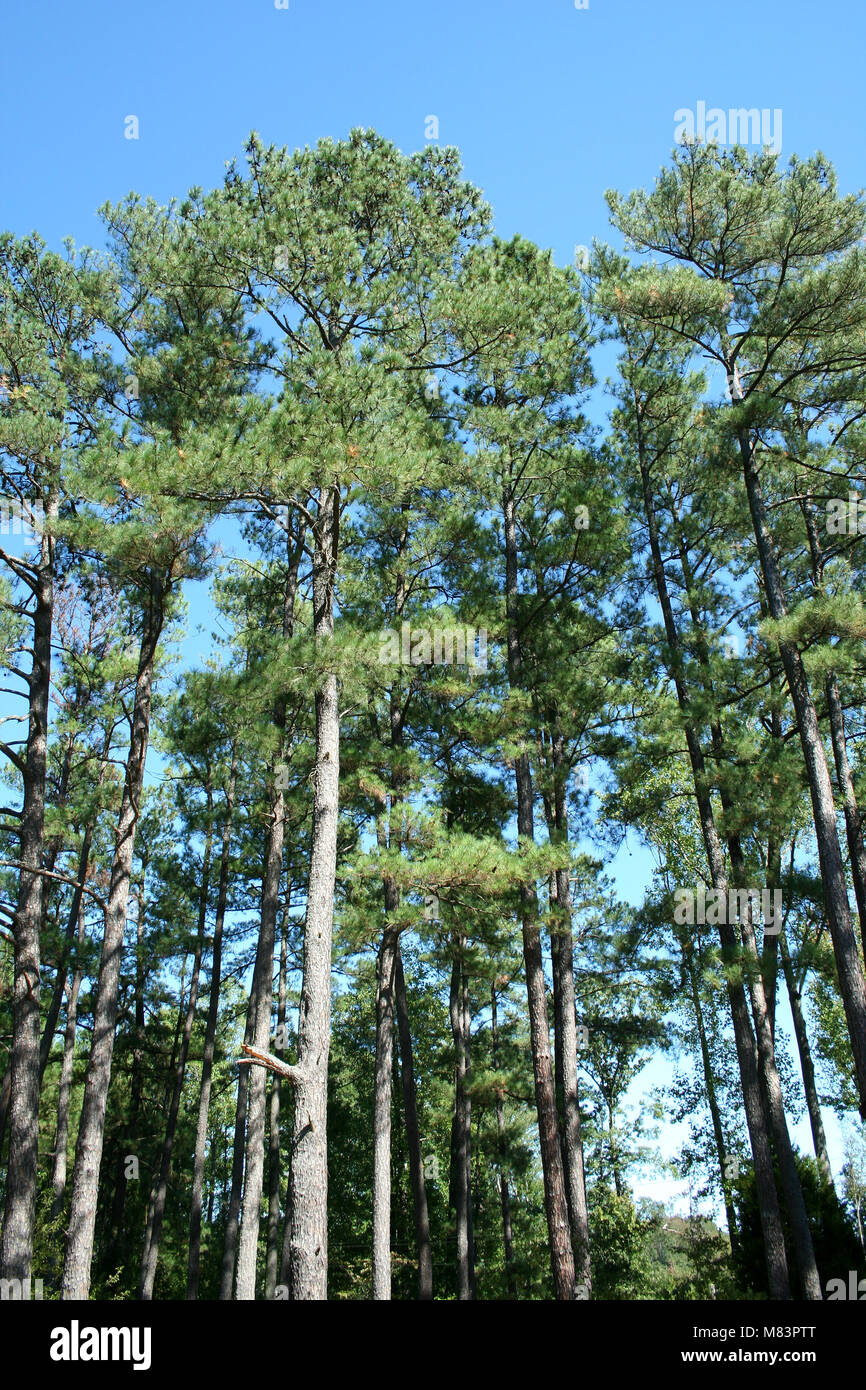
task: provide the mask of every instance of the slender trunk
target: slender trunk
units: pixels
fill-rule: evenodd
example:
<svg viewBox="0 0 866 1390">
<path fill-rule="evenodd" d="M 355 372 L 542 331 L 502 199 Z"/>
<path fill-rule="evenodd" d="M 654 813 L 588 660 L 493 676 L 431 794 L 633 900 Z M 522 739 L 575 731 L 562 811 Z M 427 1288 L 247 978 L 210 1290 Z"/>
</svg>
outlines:
<svg viewBox="0 0 866 1390">
<path fill-rule="evenodd" d="M 727 1155 L 721 1116 L 706 1031 L 691 943 L 683 942 L 684 969 L 688 977 L 693 1005 L 701 1055 L 708 1104 L 711 1116 L 732 1255 L 736 1258 L 739 1245 L 739 1237 L 736 1214 L 727 1166 Z"/>
<path fill-rule="evenodd" d="M 536 890 L 531 882 L 521 885 L 521 920 L 535 1093 L 552 1273 L 556 1300 L 568 1301 L 574 1298 L 575 1275 L 570 1226 L 557 1118 L 555 1088 L 550 1052 L 550 1036 Z M 513 688 L 520 688 L 522 671 L 518 629 L 518 557 L 515 503 L 512 491 L 507 486 L 502 497 L 506 555 L 506 600 L 509 685 Z M 524 751 L 515 762 L 518 837 L 530 845 L 534 840 L 534 823 L 532 778 L 528 755 Z"/>
<path fill-rule="evenodd" d="M 848 759 L 844 714 L 836 671 L 830 669 L 825 676 L 825 691 L 837 781 L 843 801 L 849 857 L 861 931 L 861 942 L 866 956 L 866 850 L 864 846 L 862 818 L 859 809 Z M 810 492 L 799 502 L 805 523 L 809 545 L 813 583 L 816 590 L 823 590 L 824 558 Z"/>
<path fill-rule="evenodd" d="M 786 1253 L 767 1122 L 757 1070 L 756 1046 L 742 979 L 738 977 L 740 953 L 733 928 L 727 923 L 718 926 L 748 1129 L 755 1170 L 756 1189 L 771 1299 L 789 1299 L 791 1295 Z M 692 772 L 698 814 L 713 887 L 727 897 L 724 857 L 713 813 L 704 757 L 691 714 L 691 704 L 683 677 L 681 645 L 668 590 L 641 421 L 641 404 L 635 391 L 635 417 L 643 500 L 652 557 L 654 583 L 662 612 L 678 706 L 684 718 L 684 731 Z"/>
<path fill-rule="evenodd" d="M 94 1012 L 92 1046 L 85 1077 L 84 1094 L 76 1153 L 62 1294 L 63 1300 L 88 1298 L 104 1130 L 105 1114 L 114 1045 L 120 971 L 131 870 L 149 732 L 153 670 L 169 584 L 155 578 L 146 608 L 133 706 L 131 738 L 105 914 L 105 928 Z"/>
<path fill-rule="evenodd" d="M 863 950 L 866 955 L 866 848 L 864 844 L 862 819 L 856 795 L 848 757 L 844 715 L 836 673 L 831 671 L 826 675 L 825 688 L 837 780 L 843 801 L 849 857 L 861 931 Z"/>
<path fill-rule="evenodd" d="M 78 1000 L 83 974 L 80 958 L 76 962 L 71 979 L 66 987 L 66 1020 L 64 1034 L 64 1048 L 59 1085 L 54 1157 L 51 1182 L 52 1198 L 49 1221 L 52 1226 L 59 1221 L 65 1208 L 67 1173 L 67 1158 L 71 1094 L 74 1064 Z M 81 907 L 79 911 L 78 938 L 79 951 L 84 941 L 84 913 Z M 51 1255 L 52 1281 L 59 1265 L 55 1247 Z"/>
<path fill-rule="evenodd" d="M 234 809 L 237 767 L 237 747 L 233 744 L 223 824 L 218 892 L 214 928 L 210 994 L 204 1044 L 193 1163 L 193 1180 L 191 1204 L 187 1288 L 187 1300 L 198 1298 L 200 1270 L 202 1194 L 203 1189 L 208 1116 L 211 1092 L 216 1032 L 220 994 L 223 932 L 228 893 L 231 833 Z"/>
<path fill-rule="evenodd" d="M 235 1114 L 230 1191 L 223 1245 L 219 1298 L 224 1301 L 232 1298 L 242 1195 L 248 1098 L 249 1094 L 250 1069 L 245 1067 L 239 1072 Z M 247 1011 L 244 1039 L 245 1045 L 252 1045 L 254 1034 L 255 1021 L 254 1010 L 250 1005 Z M 255 991 L 255 969 L 251 992 Z"/>
<path fill-rule="evenodd" d="M 764 1104 L 772 1135 L 804 1297 L 810 1300 L 820 1300 L 822 1295 L 807 1212 L 790 1138 L 774 1051 L 773 1035 L 761 961 L 758 956 L 751 899 L 747 899 L 740 926 L 744 954 L 743 958 L 757 1045 L 758 1065 Z M 680 539 L 678 547 L 689 607 L 696 636 L 696 647 L 706 693 L 712 701 L 714 693 L 708 651 L 699 612 L 694 599 L 694 578 L 686 548 Z M 738 832 L 731 827 L 727 836 L 727 845 L 734 885 L 747 888 L 745 860 Z M 723 766 L 726 749 L 720 721 L 714 712 L 711 717 L 711 738 L 713 754 L 718 768 Z M 733 828 L 736 809 L 724 779 L 720 780 L 720 797 L 724 813 Z M 773 975 L 773 994 L 775 999 L 775 979 Z"/>
<path fill-rule="evenodd" d="M 391 1096 L 393 1065 L 394 976 L 398 941 L 398 930 L 387 926 L 383 933 L 377 960 L 376 1014 L 376 1040 L 374 1088 L 373 1145 L 372 1273 L 372 1299 L 388 1301 L 391 1297 Z M 387 876 L 384 883 L 386 919 L 399 905 L 399 893 L 392 879 Z"/>
<path fill-rule="evenodd" d="M 576 1278 L 582 1300 L 591 1298 L 590 1240 L 581 1127 L 577 1055 L 578 1049 L 574 977 L 572 918 L 568 866 L 562 866 L 555 870 L 556 922 L 551 931 L 551 949 L 553 972 L 555 1037 L 561 1040 L 557 1049 L 557 1074 L 561 1070 L 562 1120 L 562 1141 Z M 552 842 L 566 847 L 568 842 L 568 825 L 564 773 L 564 743 L 561 729 L 555 726 L 552 736 L 552 755 L 554 779 Z"/>
<path fill-rule="evenodd" d="M 455 1051 L 455 1099 L 451 1133 L 451 1170 L 456 1223 L 457 1273 L 458 1300 L 465 1301 L 473 1299 L 473 1260 L 471 1226 L 471 1103 L 468 1091 L 469 1062 L 464 1001 L 465 984 L 461 959 L 465 943 L 463 937 L 456 937 L 454 943 L 455 956 L 452 968 L 449 1004 L 452 1034 Z"/>
<path fill-rule="evenodd" d="M 114 1192 L 108 1223 L 108 1237 L 105 1243 L 103 1262 L 106 1269 L 112 1273 L 117 1269 L 126 1270 L 129 1254 L 129 1233 L 124 1220 L 127 1186 L 125 1152 L 130 1138 L 136 1134 L 142 1103 L 144 1078 L 143 1053 L 145 1040 L 144 965 L 145 886 L 149 861 L 145 850 L 141 857 L 141 869 L 136 901 L 136 935 L 134 1013 L 135 1021 L 130 1088 L 130 1104 L 120 1132 L 120 1139 L 115 1168 Z"/>
<path fill-rule="evenodd" d="M 835 1190 L 823 1122 L 807 1028 L 802 1008 L 800 991 L 795 979 L 786 937 L 782 934 L 780 940 L 780 951 L 784 976 L 790 1004 L 804 1087 L 815 1153 L 821 1177 L 829 1188 Z"/>
<path fill-rule="evenodd" d="M 53 595 L 54 542 L 48 527 L 41 537 L 39 560 L 27 580 L 34 597 L 32 668 L 27 680 L 29 691 L 29 722 L 24 759 L 14 758 L 23 776 L 23 801 L 20 822 L 20 873 L 14 923 L 12 1030 L 8 1115 L 10 1135 L 3 1228 L 0 1240 L 0 1277 L 24 1280 L 30 1277 L 36 1205 L 38 1152 L 39 1100 L 41 927 L 44 895 L 43 858 Z M 57 516 L 57 501 L 51 497 L 46 511 L 50 522 Z"/>
<path fill-rule="evenodd" d="M 316 728 L 312 840 L 304 940 L 303 981 L 299 1014 L 298 1045 L 298 1077 L 296 1081 L 290 1194 L 292 1225 L 290 1270 L 292 1297 L 297 1300 L 327 1300 L 327 1093 L 331 1004 L 331 958 L 338 829 L 340 728 L 337 675 L 326 674 L 315 698 Z M 315 537 L 313 573 L 314 632 L 317 648 L 323 656 L 334 635 L 333 602 L 339 545 L 339 490 L 337 484 L 321 488 Z"/>
<path fill-rule="evenodd" d="M 175 1136 L 189 1048 L 198 1000 L 198 990 L 207 914 L 213 834 L 212 810 L 213 806 L 212 790 L 209 784 L 207 788 L 208 810 L 208 823 L 202 869 L 197 935 L 186 1011 L 176 1064 L 157 1181 L 153 1198 L 141 1265 L 139 1288 L 139 1300 L 148 1301 L 152 1299 L 157 1267 Z"/>
<path fill-rule="evenodd" d="M 262 891 L 258 958 L 249 1008 L 254 1015 L 253 1046 L 262 1053 L 269 1048 L 273 986 L 273 960 L 282 868 L 285 816 L 285 805 L 282 790 L 272 789 L 268 832 L 266 843 L 266 866 Z M 239 1300 L 253 1300 L 255 1296 L 257 1254 L 263 1184 L 266 1099 L 266 1075 L 263 1068 L 252 1068 L 249 1086 L 242 1214 L 239 1241 L 235 1297 Z"/>
<path fill-rule="evenodd" d="M 496 1084 L 496 1113 L 498 1158 L 497 1163 L 499 1183 L 504 1258 L 507 1290 L 510 1298 L 516 1298 L 514 1270 L 513 1237 L 509 1188 L 506 1164 L 506 1139 L 502 1085 Z M 498 1031 L 496 986 L 494 981 L 491 985 L 491 1062 L 494 1073 L 498 1072 Z"/>
<path fill-rule="evenodd" d="M 271 1088 L 269 1112 L 268 1190 L 269 1194 L 267 1229 L 265 1296 L 266 1300 L 274 1300 L 277 1281 L 279 1253 L 278 1247 L 280 1227 L 280 1138 L 281 1078 L 275 1074 L 271 1079 Z M 291 891 L 291 875 L 289 875 L 286 891 L 281 936 L 278 985 L 277 1034 L 281 1036 L 286 1026 L 288 928 Z"/>
<path fill-rule="evenodd" d="M 798 722 L 801 744 L 808 778 L 826 907 L 840 988 L 852 1049 L 861 1117 L 866 1119 L 866 988 L 861 957 L 851 921 L 842 856 L 838 837 L 833 791 L 816 711 L 800 650 L 789 641 L 780 638 L 778 648 Z M 780 623 L 787 615 L 782 578 L 768 517 L 754 451 L 746 428 L 738 429 L 738 438 L 746 489 L 757 544 L 768 607 L 773 620 Z"/>
<path fill-rule="evenodd" d="M 417 1095 L 406 987 L 398 937 L 395 966 L 395 994 L 406 1132 L 413 1200 L 414 1221 L 419 1273 L 418 1300 L 428 1301 L 433 1299 L 433 1273 L 430 1229 L 417 1103 Z"/>
</svg>

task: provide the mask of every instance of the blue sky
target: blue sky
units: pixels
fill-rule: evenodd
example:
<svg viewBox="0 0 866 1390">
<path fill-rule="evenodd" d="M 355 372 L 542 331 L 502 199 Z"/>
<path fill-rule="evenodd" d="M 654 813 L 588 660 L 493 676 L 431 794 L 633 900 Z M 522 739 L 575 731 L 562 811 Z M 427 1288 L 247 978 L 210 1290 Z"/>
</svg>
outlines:
<svg viewBox="0 0 866 1390">
<path fill-rule="evenodd" d="M 604 190 L 649 185 L 671 152 L 676 110 L 706 106 L 782 109 L 782 157 L 821 150 L 835 164 L 844 192 L 859 188 L 863 161 L 862 67 L 866 24 L 863 5 L 843 0 L 730 0 L 709 7 L 640 0 L 590 0 L 586 10 L 567 0 L 293 0 L 282 10 L 271 0 L 79 0 L 7 5 L 0 36 L 0 109 L 3 129 L 0 227 L 22 234 L 36 229 L 53 248 L 69 235 L 79 244 L 101 244 L 97 206 L 134 190 L 164 202 L 193 185 L 214 186 L 253 128 L 268 142 L 298 147 L 369 125 L 407 151 L 423 144 L 435 116 L 440 142 L 459 146 L 467 175 L 485 191 L 500 235 L 524 234 L 570 262 L 576 245 L 609 236 Z M 633 842 L 614 867 L 622 896 L 638 901 L 648 876 L 649 859 Z M 206 637 L 195 637 L 187 651 L 194 658 L 207 649 Z M 125 121 L 137 116 L 139 139 L 125 139 Z M 193 598 L 192 623 L 207 618 L 205 604 Z"/>
</svg>

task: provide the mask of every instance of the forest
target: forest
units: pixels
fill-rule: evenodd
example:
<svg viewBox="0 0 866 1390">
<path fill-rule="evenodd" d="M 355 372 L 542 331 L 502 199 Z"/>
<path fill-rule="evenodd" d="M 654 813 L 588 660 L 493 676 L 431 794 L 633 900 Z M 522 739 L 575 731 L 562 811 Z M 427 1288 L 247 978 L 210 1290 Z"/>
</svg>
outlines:
<svg viewBox="0 0 866 1390">
<path fill-rule="evenodd" d="M 504 240 L 454 146 L 431 143 L 409 155 L 371 128 L 294 150 L 251 137 L 216 188 L 194 187 L 167 205 L 136 193 L 100 209 L 105 244 L 54 250 L 37 235 L 0 234 L 0 625 L 3 786 L 0 816 L 0 1287 L 3 1297 L 66 1300 L 822 1300 L 866 1273 L 866 845 L 866 651 L 866 199 L 841 192 L 829 161 L 684 140 L 647 189 L 607 192 L 611 234 L 564 265 L 520 234 Z M 672 1174 L 689 1186 L 687 1216 L 637 1190 Z M 622 889 L 630 845 L 652 864 L 637 906 Z"/>
</svg>

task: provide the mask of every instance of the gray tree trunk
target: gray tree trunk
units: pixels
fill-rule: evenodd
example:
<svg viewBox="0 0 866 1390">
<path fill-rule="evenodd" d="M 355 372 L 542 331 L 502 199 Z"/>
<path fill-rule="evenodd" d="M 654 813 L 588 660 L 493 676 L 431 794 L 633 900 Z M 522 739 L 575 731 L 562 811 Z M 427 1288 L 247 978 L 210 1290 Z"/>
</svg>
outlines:
<svg viewBox="0 0 866 1390">
<path fill-rule="evenodd" d="M 157 1267 L 175 1136 L 189 1048 L 197 1005 L 201 964 L 204 942 L 210 881 L 213 834 L 212 810 L 213 806 L 212 789 L 208 786 L 207 791 L 209 815 L 202 869 L 197 937 L 191 973 L 189 992 L 176 1064 L 157 1181 L 153 1195 L 142 1256 L 139 1286 L 139 1297 L 143 1302 L 152 1300 Z"/>
<path fill-rule="evenodd" d="M 783 969 L 792 1015 L 814 1148 L 821 1177 L 830 1189 L 835 1190 L 815 1077 L 814 1067 L 805 1019 L 802 1008 L 800 989 L 795 978 L 786 938 L 783 932 L 780 941 L 780 951 Z"/>
<path fill-rule="evenodd" d="M 732 1019 L 748 1129 L 755 1170 L 756 1189 L 771 1299 L 790 1299 L 791 1295 L 787 1259 L 767 1121 L 758 1075 L 755 1040 L 742 981 L 733 977 L 740 957 L 736 936 L 730 924 L 719 925 L 722 954 L 726 965 L 725 978 Z M 683 678 L 681 646 L 667 584 L 641 421 L 641 404 L 635 392 L 634 399 L 638 457 L 645 514 L 652 557 L 654 583 L 662 612 L 678 705 L 684 717 L 684 732 L 692 771 L 696 802 L 713 888 L 727 891 L 724 857 L 713 814 L 705 761 L 692 717 L 690 698 Z"/>
<path fill-rule="evenodd" d="M 191 1205 L 187 1286 L 187 1300 L 198 1298 L 201 1240 L 201 1218 L 207 1130 L 220 993 L 223 932 L 227 904 L 231 833 L 234 809 L 237 767 L 237 747 L 233 742 L 222 835 L 219 881 L 214 928 L 210 994 L 204 1044 L 193 1163 L 193 1179 Z"/>
<path fill-rule="evenodd" d="M 280 1140 L 281 1078 L 276 1074 L 272 1077 L 268 1125 L 269 1148 L 268 1153 L 268 1210 L 265 1285 L 265 1299 L 274 1300 L 277 1281 L 279 1259 L 280 1211 Z M 291 874 L 286 889 L 281 936 L 278 987 L 278 1000 L 276 1024 L 279 1036 L 286 1026 L 288 925 L 291 891 Z"/>
<path fill-rule="evenodd" d="M 165 580 L 154 578 L 146 607 L 133 705 L 131 738 L 105 914 L 105 927 L 94 1012 L 93 1041 L 85 1077 L 83 1102 L 76 1151 L 62 1294 L 63 1300 L 87 1299 L 89 1291 L 106 1107 L 115 1035 L 119 982 L 133 854 L 150 724 L 152 678 L 168 588 Z"/>
<path fill-rule="evenodd" d="M 842 999 L 852 1048 L 861 1117 L 866 1119 L 866 988 L 861 957 L 851 921 L 843 862 L 838 835 L 832 785 L 808 678 L 800 652 L 791 642 L 779 639 L 778 648 L 796 714 L 808 780 L 827 912 Z M 787 616 L 783 583 L 752 443 L 745 428 L 738 429 L 738 438 L 744 477 L 770 616 L 779 623 Z"/>
<path fill-rule="evenodd" d="M 574 1299 L 575 1285 L 574 1258 L 558 1125 L 546 993 L 535 884 L 526 883 L 521 886 L 521 918 L 536 1105 L 552 1273 L 556 1300 L 567 1301 Z M 509 685 L 520 689 L 522 668 L 518 631 L 518 552 L 514 495 L 507 486 L 502 497 L 506 555 L 506 600 Z M 515 762 L 518 836 L 528 843 L 534 843 L 534 818 L 532 778 L 528 755 L 524 751 Z"/>
<path fill-rule="evenodd" d="M 398 930 L 387 926 L 383 933 L 377 961 L 376 1012 L 376 1042 L 374 1084 L 372 1230 L 372 1299 L 378 1301 L 391 1299 L 391 1099 L 393 1064 L 394 975 L 398 945 Z M 392 879 L 386 878 L 384 885 L 386 916 L 399 906 L 399 895 Z"/>
<path fill-rule="evenodd" d="M 413 1210 L 418 1261 L 418 1299 L 425 1301 L 433 1299 L 433 1273 L 430 1228 L 417 1104 L 417 1096 L 406 986 L 398 937 L 395 967 L 395 993 L 406 1133 L 413 1198 Z"/>
<path fill-rule="evenodd" d="M 326 674 L 315 697 L 316 728 L 312 841 L 305 926 L 303 976 L 298 1029 L 298 1076 L 295 1093 L 290 1199 L 292 1219 L 290 1274 L 292 1298 L 302 1300 L 327 1300 L 327 1094 L 331 1007 L 331 959 L 338 830 L 340 727 L 337 675 Z M 334 634 L 333 605 L 339 538 L 339 492 L 336 484 L 320 490 L 314 548 L 313 579 L 314 632 L 317 648 L 324 655 Z"/>
<path fill-rule="evenodd" d="M 45 515 L 49 523 L 42 535 L 38 563 L 16 571 L 27 583 L 34 598 L 32 665 L 27 681 L 29 694 L 29 724 L 24 758 L 4 744 L 3 749 L 23 776 L 23 799 L 20 823 L 20 873 L 13 929 L 14 939 L 12 1016 L 12 1040 L 8 1113 L 10 1135 L 3 1228 L 0 1240 L 0 1277 L 24 1280 L 30 1278 L 37 1193 L 39 1102 L 41 928 L 44 890 L 43 857 L 53 598 L 54 545 L 50 524 L 57 516 L 57 500 L 49 497 Z"/>
</svg>

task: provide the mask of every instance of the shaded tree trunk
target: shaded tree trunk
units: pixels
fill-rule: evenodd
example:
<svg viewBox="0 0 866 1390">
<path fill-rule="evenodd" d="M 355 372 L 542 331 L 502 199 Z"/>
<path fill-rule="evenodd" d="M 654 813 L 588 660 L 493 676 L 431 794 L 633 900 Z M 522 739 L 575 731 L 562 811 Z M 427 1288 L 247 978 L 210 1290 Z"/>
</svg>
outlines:
<svg viewBox="0 0 866 1390">
<path fill-rule="evenodd" d="M 733 1196 L 727 1166 L 727 1156 L 725 1140 L 705 1025 L 691 943 L 683 941 L 683 963 L 689 982 L 699 1042 L 708 1105 L 710 1110 L 732 1255 L 736 1258 L 739 1245 L 739 1233 Z"/>
<path fill-rule="evenodd" d="M 48 725 L 54 585 L 54 543 L 49 524 L 57 516 L 57 500 L 50 497 L 46 511 L 49 525 L 41 536 L 39 559 L 35 566 L 14 565 L 15 571 L 29 586 L 34 599 L 32 665 L 27 680 L 29 696 L 29 724 L 24 758 L 3 743 L 3 750 L 23 777 L 23 792 L 19 845 L 21 867 L 13 929 L 12 1045 L 10 1067 L 8 1123 L 10 1135 L 3 1228 L 0 1240 L 0 1277 L 24 1280 L 30 1277 L 36 1207 L 40 1084 L 40 1009 L 41 929 L 45 883 L 42 872 L 43 862 Z"/>
<path fill-rule="evenodd" d="M 742 980 L 736 978 L 740 954 L 735 933 L 728 923 L 718 926 L 748 1129 L 755 1170 L 756 1189 L 771 1299 L 789 1299 L 791 1294 L 786 1253 L 766 1115 L 758 1076 L 755 1040 Z M 637 452 L 652 561 L 654 582 L 663 616 L 665 635 L 670 655 L 670 670 L 684 724 L 684 732 L 692 773 L 697 807 L 713 888 L 728 895 L 723 853 L 714 818 L 704 757 L 692 717 L 691 703 L 682 672 L 681 645 L 667 584 L 642 424 L 642 405 L 636 391 L 634 397 Z"/>
<path fill-rule="evenodd" d="M 503 1087 L 497 1086 L 495 1107 L 496 1111 L 498 1158 L 497 1166 L 498 1170 L 504 1258 L 507 1290 L 511 1299 L 517 1297 L 514 1273 L 513 1237 L 509 1187 L 506 1165 L 506 1141 L 503 1096 Z M 491 982 L 491 1062 L 493 1071 L 498 1072 L 498 1029 L 496 984 Z"/>
<path fill-rule="evenodd" d="M 270 1039 L 274 949 L 281 880 L 285 821 L 285 805 L 282 791 L 276 787 L 271 790 L 269 822 L 266 844 L 266 865 L 262 892 L 258 956 L 249 1008 L 254 1017 L 253 1046 L 260 1052 L 267 1052 Z M 253 1300 L 255 1296 L 256 1268 L 264 1169 L 264 1147 L 266 1104 L 266 1076 L 263 1068 L 252 1068 L 249 1084 L 242 1214 L 239 1240 L 235 1297 L 239 1300 Z"/>
<path fill-rule="evenodd" d="M 430 1228 L 417 1104 L 417 1093 L 406 987 L 398 937 L 395 965 L 395 995 L 406 1133 L 413 1201 L 413 1209 L 418 1265 L 418 1299 L 426 1301 L 433 1299 L 433 1273 Z"/>
<path fill-rule="evenodd" d="M 387 926 L 383 933 L 377 961 L 376 1008 L 376 1042 L 374 1082 L 372 1246 L 372 1299 L 377 1300 L 391 1300 L 391 1099 L 393 1064 L 394 973 L 398 946 L 398 930 Z M 386 917 L 399 907 L 399 894 L 392 878 L 386 877 L 384 887 Z"/>
<path fill-rule="evenodd" d="M 552 1273 L 556 1300 L 573 1300 L 575 1280 L 574 1261 L 556 1107 L 555 1087 L 550 1052 L 550 1037 L 537 899 L 534 883 L 521 885 L 521 920 L 535 1094 Z M 522 669 L 518 630 L 518 552 L 514 493 L 507 486 L 502 497 L 506 555 L 506 600 L 509 685 L 520 689 Z M 530 844 L 534 842 L 534 820 L 532 778 L 528 754 L 522 752 L 515 762 L 518 837 Z"/>
<path fill-rule="evenodd" d="M 132 731 L 105 914 L 105 928 L 94 1011 L 93 1041 L 85 1078 L 84 1095 L 76 1153 L 62 1294 L 63 1300 L 88 1298 L 106 1106 L 114 1045 L 120 970 L 133 854 L 149 732 L 152 682 L 156 650 L 164 618 L 164 607 L 170 584 L 161 578 L 153 578 L 145 611 L 132 717 Z"/>
<path fill-rule="evenodd" d="M 196 1299 L 198 1295 L 201 1245 L 201 1217 L 208 1115 L 210 1102 L 217 1021 L 220 995 L 223 930 L 227 903 L 231 836 L 234 809 L 237 769 L 237 747 L 233 742 L 223 824 L 218 891 L 214 927 L 210 993 L 204 1043 L 194 1152 L 186 1299 Z"/>
<path fill-rule="evenodd" d="M 268 1190 L 269 1194 L 267 1229 L 265 1298 L 272 1301 L 276 1290 L 279 1256 L 280 1210 L 280 1138 L 281 1078 L 276 1074 L 272 1077 L 269 1112 Z M 286 1026 L 288 925 L 291 891 L 291 875 L 286 890 L 281 937 L 278 985 L 277 1032 L 280 1037 Z"/>
<path fill-rule="evenodd" d="M 455 952 L 450 984 L 449 1007 L 455 1055 L 455 1101 L 451 1132 L 451 1174 L 456 1223 L 457 1293 L 460 1302 L 474 1299 L 474 1259 L 471 1214 L 471 1102 L 468 1089 L 470 1073 L 470 1050 L 467 1032 L 468 1012 L 465 999 L 466 989 L 462 958 L 465 942 L 462 937 L 456 936 L 453 943 Z"/>
<path fill-rule="evenodd" d="M 843 862 L 837 830 L 833 789 L 808 678 L 799 649 L 788 640 L 778 639 L 779 652 L 796 715 L 809 786 L 827 912 L 841 994 L 852 1048 L 861 1117 L 866 1119 L 866 984 L 856 938 L 851 922 Z M 744 477 L 770 615 L 775 622 L 781 622 L 787 615 L 783 583 L 754 452 L 747 429 L 740 427 L 737 432 Z"/>
<path fill-rule="evenodd" d="M 138 1297 L 143 1301 L 152 1300 L 175 1136 L 189 1048 L 198 1000 L 199 981 L 207 915 L 213 835 L 213 806 L 212 787 L 207 785 L 208 819 L 201 879 L 198 926 L 187 1005 L 176 1063 L 157 1180 L 151 1204 L 142 1256 Z"/>
<path fill-rule="evenodd" d="M 786 938 L 783 933 L 780 940 L 780 951 L 784 976 L 790 1004 L 814 1148 L 821 1177 L 828 1187 L 835 1190 L 815 1077 L 814 1067 L 805 1019 L 802 1008 L 800 989 L 795 978 Z"/>
</svg>

